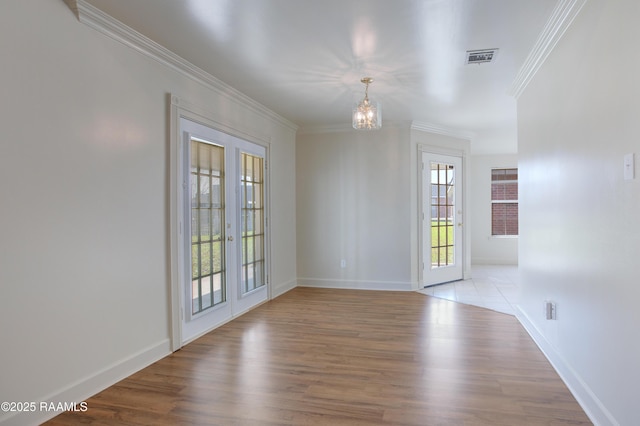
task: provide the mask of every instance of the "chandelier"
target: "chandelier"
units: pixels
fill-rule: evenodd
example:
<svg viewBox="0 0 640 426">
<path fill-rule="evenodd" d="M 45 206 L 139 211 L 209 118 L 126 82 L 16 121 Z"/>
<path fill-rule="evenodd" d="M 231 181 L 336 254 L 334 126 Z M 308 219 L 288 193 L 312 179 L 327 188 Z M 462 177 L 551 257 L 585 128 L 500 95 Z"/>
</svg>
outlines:
<svg viewBox="0 0 640 426">
<path fill-rule="evenodd" d="M 368 85 L 374 81 L 371 77 L 365 77 L 360 80 L 366 86 L 364 99 L 355 105 L 352 112 L 352 120 L 353 128 L 359 130 L 373 130 L 380 129 L 382 125 L 381 116 L 381 109 L 378 103 L 369 99 L 368 96 Z"/>
</svg>

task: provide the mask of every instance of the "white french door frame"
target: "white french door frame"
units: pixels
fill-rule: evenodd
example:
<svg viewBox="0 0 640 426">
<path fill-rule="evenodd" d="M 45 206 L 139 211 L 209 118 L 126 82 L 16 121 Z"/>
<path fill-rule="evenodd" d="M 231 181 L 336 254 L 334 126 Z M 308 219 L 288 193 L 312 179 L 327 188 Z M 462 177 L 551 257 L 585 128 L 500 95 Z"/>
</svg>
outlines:
<svg viewBox="0 0 640 426">
<path fill-rule="evenodd" d="M 417 232 L 418 236 L 417 241 L 417 265 L 418 269 L 417 274 L 418 280 L 417 285 L 419 289 L 424 288 L 425 276 L 425 271 L 428 265 L 422 265 L 425 261 L 424 244 L 424 217 L 430 217 L 430 212 L 425 211 L 424 204 L 423 172 L 422 168 L 423 154 L 431 154 L 437 156 L 445 156 L 459 158 L 462 165 L 462 182 L 457 183 L 461 184 L 462 194 L 461 206 L 459 206 L 461 213 L 460 218 L 461 228 L 461 249 L 462 279 L 466 279 L 470 277 L 470 249 L 469 245 L 470 237 L 469 227 L 467 225 L 468 221 L 469 190 L 469 157 L 466 150 L 458 149 L 450 149 L 438 146 L 433 146 L 417 144 L 417 173 L 416 177 L 417 183 Z"/>
<path fill-rule="evenodd" d="M 169 128 L 170 161 L 169 165 L 170 183 L 169 211 L 170 219 L 170 287 L 171 347 L 174 352 L 186 344 L 183 337 L 183 322 L 186 315 L 185 310 L 186 296 L 184 290 L 184 272 L 190 260 L 190 254 L 185 247 L 187 225 L 191 219 L 186 217 L 185 203 L 190 189 L 184 185 L 183 178 L 188 170 L 186 164 L 184 135 L 181 129 L 181 120 L 184 119 L 209 128 L 213 130 L 248 143 L 245 147 L 253 144 L 264 149 L 264 207 L 265 225 L 264 252 L 265 258 L 266 300 L 271 300 L 270 269 L 270 235 L 269 218 L 270 212 L 269 165 L 270 140 L 266 137 L 261 137 L 221 123 L 215 120 L 216 114 L 193 105 L 182 99 L 170 95 Z M 228 303 L 231 313 L 226 321 L 219 323 L 208 329 L 202 330 L 201 335 L 248 311 L 258 305 L 249 303 L 256 292 L 250 292 L 238 297 L 246 301 L 232 300 L 228 294 Z M 244 149 L 241 145 L 239 149 L 233 149 L 228 158 L 236 165 L 240 151 L 251 153 L 251 149 Z M 228 249 L 234 251 L 233 257 L 241 256 L 236 248 L 240 242 L 240 232 L 234 229 L 235 242 Z M 239 228 L 237 213 L 232 219 L 234 228 Z M 194 335 L 189 341 L 199 337 Z M 237 271 L 227 271 L 235 274 Z"/>
</svg>

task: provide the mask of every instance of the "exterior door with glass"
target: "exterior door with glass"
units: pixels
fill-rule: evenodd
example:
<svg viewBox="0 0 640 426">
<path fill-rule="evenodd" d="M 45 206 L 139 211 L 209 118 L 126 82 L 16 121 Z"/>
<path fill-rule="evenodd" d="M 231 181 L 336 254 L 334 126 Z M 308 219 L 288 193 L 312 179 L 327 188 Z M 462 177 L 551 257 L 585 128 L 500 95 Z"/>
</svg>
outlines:
<svg viewBox="0 0 640 426">
<path fill-rule="evenodd" d="M 262 146 L 240 139 L 186 119 L 181 119 L 183 171 L 182 175 L 183 239 L 181 259 L 182 268 L 181 291 L 183 297 L 182 310 L 182 342 L 187 342 L 210 330 L 267 299 L 266 226 L 265 194 L 266 190 L 265 167 L 266 149 Z"/>
<path fill-rule="evenodd" d="M 422 157 L 422 242 L 423 264 L 423 286 L 427 286 L 463 279 L 463 262 L 462 203 L 462 158 L 423 152 Z"/>
</svg>

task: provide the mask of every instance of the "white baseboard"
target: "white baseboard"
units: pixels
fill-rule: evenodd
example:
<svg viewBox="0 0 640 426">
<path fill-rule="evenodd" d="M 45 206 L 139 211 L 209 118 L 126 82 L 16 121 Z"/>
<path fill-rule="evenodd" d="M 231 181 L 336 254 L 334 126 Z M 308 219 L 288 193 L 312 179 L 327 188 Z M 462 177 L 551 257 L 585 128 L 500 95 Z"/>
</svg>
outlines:
<svg viewBox="0 0 640 426">
<path fill-rule="evenodd" d="M 518 259 L 508 258 L 496 258 L 480 257 L 474 256 L 476 257 L 472 257 L 472 265 L 509 265 L 518 266 Z"/>
<path fill-rule="evenodd" d="M 594 425 L 599 426 L 618 426 L 620 425 L 612 415 L 577 373 L 557 350 L 551 345 L 525 312 L 518 306 L 516 309 L 516 317 L 552 365 L 561 378 Z"/>
<path fill-rule="evenodd" d="M 99 392 L 170 354 L 170 339 L 166 339 L 156 344 L 150 346 L 95 373 L 65 387 L 56 392 L 39 398 L 37 408 L 41 402 L 53 403 L 57 404 L 58 402 L 67 403 L 75 402 L 79 404 Z M 37 409 L 35 411 L 18 413 L 4 418 L 0 418 L 0 423 L 4 426 L 40 424 L 62 413 L 62 411 L 41 411 Z M 86 409 L 91 410 L 90 404 Z"/>
<path fill-rule="evenodd" d="M 403 291 L 415 291 L 414 285 L 410 282 L 397 282 L 379 281 L 357 280 L 338 280 L 314 278 L 297 278 L 298 286 L 305 287 L 330 288 L 349 289 L 372 290 Z"/>
<path fill-rule="evenodd" d="M 271 296 L 272 300 L 273 299 L 291 290 L 297 286 L 297 280 L 294 279 L 287 282 L 278 284 L 273 286 Z"/>
</svg>

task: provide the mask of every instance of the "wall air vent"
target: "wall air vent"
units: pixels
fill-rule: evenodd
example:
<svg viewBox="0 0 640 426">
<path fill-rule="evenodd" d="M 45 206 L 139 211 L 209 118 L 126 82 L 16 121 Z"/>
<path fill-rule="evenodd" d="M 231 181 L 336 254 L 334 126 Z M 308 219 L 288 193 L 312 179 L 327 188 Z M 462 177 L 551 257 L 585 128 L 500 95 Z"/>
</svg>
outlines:
<svg viewBox="0 0 640 426">
<path fill-rule="evenodd" d="M 466 64 L 475 64 L 488 63 L 493 61 L 497 55 L 498 49 L 494 48 L 495 49 L 470 50 L 466 52 Z"/>
</svg>

